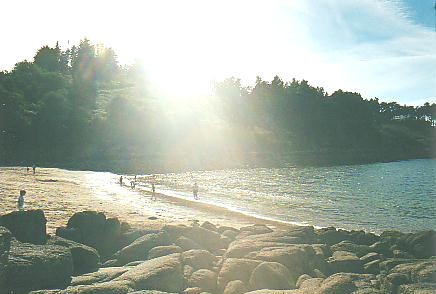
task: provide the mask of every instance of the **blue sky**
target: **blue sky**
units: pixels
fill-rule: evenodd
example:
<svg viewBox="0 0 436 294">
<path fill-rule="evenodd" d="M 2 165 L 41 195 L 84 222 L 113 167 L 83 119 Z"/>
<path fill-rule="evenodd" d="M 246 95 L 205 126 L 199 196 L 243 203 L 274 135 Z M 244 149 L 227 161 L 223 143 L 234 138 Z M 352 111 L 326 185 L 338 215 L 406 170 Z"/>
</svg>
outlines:
<svg viewBox="0 0 436 294">
<path fill-rule="evenodd" d="M 433 0 L 274 0 L 267 1 L 245 0 L 236 1 L 224 0 L 217 1 L 195 0 L 178 1 L 168 0 L 156 1 L 114 0 L 98 1 L 76 0 L 73 5 L 66 1 L 44 0 L 37 1 L 16 0 L 3 2 L 0 17 L 7 29 L 2 32 L 2 45 L 0 49 L 0 69 L 10 70 L 17 61 L 32 59 L 37 49 L 45 45 L 54 45 L 58 40 L 64 49 L 69 44 L 77 44 L 81 38 L 88 37 L 94 43 L 102 43 L 115 49 L 121 63 L 130 63 L 139 58 L 145 63 L 149 78 L 155 86 L 156 91 L 170 95 L 198 95 L 210 91 L 212 82 L 231 76 L 239 77 L 245 85 L 253 85 L 257 75 L 268 81 L 278 74 L 285 82 L 294 78 L 307 80 L 313 85 L 323 87 L 330 93 L 338 89 L 359 92 L 365 98 L 377 97 L 383 101 L 397 101 L 402 104 L 420 105 L 426 101 L 436 102 L 436 37 L 434 25 L 435 12 Z"/>
</svg>

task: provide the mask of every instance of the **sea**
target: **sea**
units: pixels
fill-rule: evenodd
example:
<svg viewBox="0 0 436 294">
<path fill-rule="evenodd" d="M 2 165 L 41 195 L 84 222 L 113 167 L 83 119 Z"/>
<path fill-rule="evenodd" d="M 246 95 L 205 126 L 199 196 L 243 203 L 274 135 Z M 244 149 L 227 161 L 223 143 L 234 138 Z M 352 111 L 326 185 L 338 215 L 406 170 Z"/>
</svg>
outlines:
<svg viewBox="0 0 436 294">
<path fill-rule="evenodd" d="M 324 227 L 333 226 L 338 228 L 369 231 L 379 233 L 385 230 L 398 230 L 406 232 L 428 229 L 436 229 L 436 159 L 420 159 L 415 160 L 357 165 L 317 167 L 255 168 L 234 169 L 145 175 L 138 175 L 138 190 L 149 191 L 154 182 L 158 193 L 187 200 L 193 200 L 192 185 L 197 182 L 199 188 L 199 201 L 263 219 L 269 219 L 296 224 Z"/>
</svg>

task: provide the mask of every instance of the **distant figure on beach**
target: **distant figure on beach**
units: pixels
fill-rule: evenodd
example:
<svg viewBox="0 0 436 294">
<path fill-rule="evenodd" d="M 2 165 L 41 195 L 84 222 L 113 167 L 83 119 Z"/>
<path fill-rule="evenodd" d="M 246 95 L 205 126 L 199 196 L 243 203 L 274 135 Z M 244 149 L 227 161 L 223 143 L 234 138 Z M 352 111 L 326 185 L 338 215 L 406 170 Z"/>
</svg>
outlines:
<svg viewBox="0 0 436 294">
<path fill-rule="evenodd" d="M 34 175 L 36 172 L 36 166 L 34 165 L 32 166 L 33 172 Z"/>
<path fill-rule="evenodd" d="M 29 173 L 30 169 L 29 167 L 25 168 L 27 169 L 27 173 Z"/>
<path fill-rule="evenodd" d="M 155 186 L 153 182 L 151 185 L 152 195 L 152 200 L 156 200 Z"/>
<path fill-rule="evenodd" d="M 20 194 L 18 198 L 18 203 L 17 203 L 18 208 L 20 211 L 24 210 L 24 197 L 26 193 L 26 191 L 24 190 L 20 190 Z"/>
<path fill-rule="evenodd" d="M 137 175 L 134 175 L 134 181 L 136 184 L 137 179 Z"/>
<path fill-rule="evenodd" d="M 120 186 L 124 185 L 123 184 L 123 176 L 120 176 L 119 181 Z"/>
<path fill-rule="evenodd" d="M 130 181 L 130 183 L 131 189 L 135 189 L 136 183 L 135 181 Z"/>
<path fill-rule="evenodd" d="M 197 183 L 194 183 L 193 187 L 193 191 L 194 199 L 198 199 L 198 187 Z"/>
</svg>

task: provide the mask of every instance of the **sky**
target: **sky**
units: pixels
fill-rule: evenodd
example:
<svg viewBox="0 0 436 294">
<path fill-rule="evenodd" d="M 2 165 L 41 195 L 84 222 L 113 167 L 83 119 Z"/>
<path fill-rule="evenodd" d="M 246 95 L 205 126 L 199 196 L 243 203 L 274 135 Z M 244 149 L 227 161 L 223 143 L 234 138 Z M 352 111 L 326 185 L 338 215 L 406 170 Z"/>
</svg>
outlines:
<svg viewBox="0 0 436 294">
<path fill-rule="evenodd" d="M 2 23 L 0 54 L 0 70 L 11 70 L 17 61 L 32 60 L 37 50 L 44 45 L 54 46 L 58 40 L 64 50 L 86 37 L 94 44 L 100 43 L 113 48 L 121 64 L 130 64 L 137 60 L 143 61 L 149 79 L 157 90 L 168 95 L 198 95 L 210 92 L 214 82 L 232 76 L 240 78 L 245 86 L 253 86 L 257 75 L 267 81 L 277 75 L 287 82 L 293 78 L 308 80 L 311 85 L 323 87 L 329 94 L 339 89 L 361 93 L 363 97 L 368 99 L 376 97 L 383 101 L 396 101 L 401 104 L 421 105 L 425 102 L 436 102 L 436 45 L 434 0 L 291 0 L 237 1 L 187 0 L 183 1 L 85 0 L 66 1 L 56 0 L 14 0 L 3 3 L 0 12 Z"/>
</svg>

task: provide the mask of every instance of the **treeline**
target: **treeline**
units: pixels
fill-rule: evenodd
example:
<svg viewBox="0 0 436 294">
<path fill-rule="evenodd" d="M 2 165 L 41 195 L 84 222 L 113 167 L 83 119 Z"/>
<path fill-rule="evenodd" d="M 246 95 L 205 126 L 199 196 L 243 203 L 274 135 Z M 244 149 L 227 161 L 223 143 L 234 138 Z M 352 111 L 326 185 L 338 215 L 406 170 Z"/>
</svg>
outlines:
<svg viewBox="0 0 436 294">
<path fill-rule="evenodd" d="M 232 78 L 216 83 L 214 96 L 202 98 L 208 108 L 200 109 L 193 107 L 189 113 L 169 111 L 170 105 L 161 104 L 163 100 L 151 92 L 144 81 L 146 70 L 138 63 L 128 66 L 120 66 L 114 51 L 101 45 L 93 45 L 86 38 L 77 45 L 62 51 L 58 45 L 54 47 L 44 46 L 38 50 L 33 61 L 18 62 L 11 71 L 0 72 L 0 164 L 37 164 L 87 168 L 139 170 L 222 167 L 243 164 L 309 163 L 313 164 L 362 162 L 434 156 L 436 105 L 427 103 L 420 107 L 402 106 L 394 102 L 386 103 L 376 99 L 365 100 L 358 94 L 339 90 L 331 94 L 304 81 L 285 82 L 276 76 L 270 83 L 259 78 L 253 87 L 242 87 L 239 79 Z"/>
</svg>

